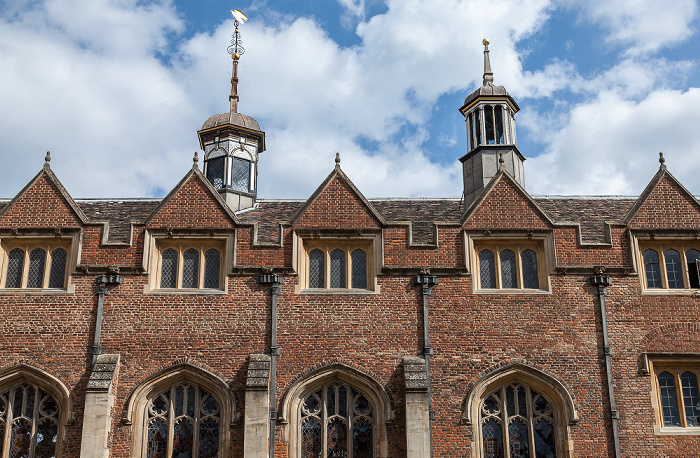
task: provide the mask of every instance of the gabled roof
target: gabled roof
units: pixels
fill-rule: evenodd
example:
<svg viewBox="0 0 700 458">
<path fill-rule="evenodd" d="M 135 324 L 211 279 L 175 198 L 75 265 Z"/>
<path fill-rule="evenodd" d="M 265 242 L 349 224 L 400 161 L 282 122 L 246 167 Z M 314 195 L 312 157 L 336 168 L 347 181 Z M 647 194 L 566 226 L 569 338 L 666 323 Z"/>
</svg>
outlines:
<svg viewBox="0 0 700 458">
<path fill-rule="evenodd" d="M 352 213 L 370 215 L 376 225 L 385 226 L 386 222 L 384 218 L 356 187 L 340 168 L 340 160 L 337 154 L 335 168 L 324 181 L 294 215 L 290 221 L 292 225 L 303 224 L 303 219 L 313 213 L 315 208 L 324 203 L 335 211 L 318 212 L 324 215 L 336 214 L 345 218 L 350 217 L 354 224 L 341 224 L 340 220 L 335 220 L 335 225 L 341 227 L 362 227 L 356 218 L 351 217 Z M 335 185 L 347 191 L 354 199 L 344 199 L 327 191 Z M 338 192 L 344 192 L 340 188 Z M 328 196 L 323 199 L 324 194 Z"/>
<path fill-rule="evenodd" d="M 179 221 L 183 222 L 182 227 L 193 228 L 204 228 L 217 227 L 217 224 L 206 224 L 214 219 L 224 218 L 234 225 L 238 224 L 237 217 L 219 194 L 198 168 L 195 163 L 192 168 L 151 213 L 145 220 L 145 226 L 152 226 L 155 220 L 162 216 L 170 222 L 168 228 Z M 188 192 L 192 192 L 201 196 L 204 199 L 194 200 L 184 195 Z M 187 188 L 195 187 L 191 190 Z"/>
<path fill-rule="evenodd" d="M 623 219 L 624 224 L 631 226 L 642 223 L 645 215 L 653 214 L 656 221 L 653 226 L 661 226 L 658 222 L 659 217 L 663 218 L 665 227 L 680 227 L 697 228 L 700 224 L 700 203 L 667 169 L 661 156 L 661 166 L 650 182 Z M 683 207 L 683 211 L 677 211 L 679 205 Z M 672 201 L 675 196 L 679 200 Z"/>
<path fill-rule="evenodd" d="M 491 180 L 482 192 L 466 211 L 460 222 L 462 225 L 466 225 L 473 218 L 477 218 L 479 213 L 483 209 L 488 212 L 492 219 L 498 219 L 498 225 L 495 220 L 478 226 L 493 228 L 521 228 L 534 229 L 538 222 L 548 228 L 554 227 L 554 222 L 548 214 L 505 169 L 501 168 Z M 510 211 L 518 215 L 518 221 L 511 224 L 499 224 L 506 219 Z M 500 188 L 509 189 L 515 191 L 509 196 L 500 194 Z M 493 208 L 485 209 L 491 200 L 495 200 Z M 529 226 L 522 221 L 527 218 L 529 213 L 531 226 Z M 519 209 L 511 206 L 519 204 Z M 503 227 L 495 227 L 499 225 Z"/>
<path fill-rule="evenodd" d="M 88 219 L 82 210 L 76 203 L 52 171 L 49 164 L 50 158 L 49 152 L 47 153 L 46 162 L 41 170 L 9 203 L 0 209 L 0 224 L 2 224 L 2 220 L 11 215 L 14 208 L 19 205 L 24 205 L 33 202 L 31 211 L 36 215 L 36 208 L 40 208 L 43 205 L 38 205 L 39 201 L 44 202 L 48 199 L 53 198 L 62 203 L 64 207 L 70 211 L 72 219 L 82 225 L 87 224 Z M 41 186 L 41 181 L 46 181 L 49 186 L 45 187 Z M 55 212 L 52 219 L 56 219 L 57 215 Z"/>
</svg>

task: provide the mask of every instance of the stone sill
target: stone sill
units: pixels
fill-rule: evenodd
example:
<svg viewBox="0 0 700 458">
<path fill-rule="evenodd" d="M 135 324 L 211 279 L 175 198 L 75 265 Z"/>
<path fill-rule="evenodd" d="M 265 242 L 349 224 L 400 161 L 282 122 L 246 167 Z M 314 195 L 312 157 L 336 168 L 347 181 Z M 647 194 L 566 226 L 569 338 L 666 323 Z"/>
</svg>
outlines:
<svg viewBox="0 0 700 458">
<path fill-rule="evenodd" d="M 700 427 L 689 427 L 685 428 L 681 427 L 660 427 L 657 425 L 654 426 L 654 435 L 684 435 L 693 436 L 700 435 Z"/>
<path fill-rule="evenodd" d="M 642 289 L 642 295 L 657 296 L 700 296 L 700 289 Z"/>
<path fill-rule="evenodd" d="M 56 295 L 73 294 L 75 289 L 75 285 L 70 285 L 66 288 L 48 288 L 44 289 L 36 288 L 6 288 L 0 289 L 0 295 Z"/>
<path fill-rule="evenodd" d="M 216 289 L 155 289 L 147 292 L 147 294 L 166 295 L 225 295 L 227 291 Z"/>
<path fill-rule="evenodd" d="M 552 295 L 552 292 L 547 290 L 540 290 L 518 289 L 478 289 L 480 290 L 475 290 L 474 294 L 479 295 Z"/>
<path fill-rule="evenodd" d="M 372 295 L 379 294 L 379 288 L 375 291 L 364 289 L 353 289 L 339 288 L 321 289 L 311 288 L 309 289 L 303 289 L 297 292 L 298 294 L 319 295 Z"/>
</svg>

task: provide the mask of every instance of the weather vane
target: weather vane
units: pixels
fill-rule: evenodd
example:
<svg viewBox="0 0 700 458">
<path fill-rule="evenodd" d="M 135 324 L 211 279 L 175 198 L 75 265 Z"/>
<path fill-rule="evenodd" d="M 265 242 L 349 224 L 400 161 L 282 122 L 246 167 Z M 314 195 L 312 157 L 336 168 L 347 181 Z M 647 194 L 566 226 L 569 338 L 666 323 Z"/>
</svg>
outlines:
<svg viewBox="0 0 700 458">
<path fill-rule="evenodd" d="M 244 13 L 237 9 L 233 10 L 230 10 L 235 20 L 234 24 L 235 26 L 235 30 L 232 36 L 231 40 L 231 44 L 227 49 L 228 53 L 231 54 L 234 60 L 238 60 L 242 54 L 244 54 L 245 50 L 242 46 L 242 41 L 240 37 L 240 33 L 238 27 L 240 23 L 244 22 L 249 19 Z"/>
</svg>

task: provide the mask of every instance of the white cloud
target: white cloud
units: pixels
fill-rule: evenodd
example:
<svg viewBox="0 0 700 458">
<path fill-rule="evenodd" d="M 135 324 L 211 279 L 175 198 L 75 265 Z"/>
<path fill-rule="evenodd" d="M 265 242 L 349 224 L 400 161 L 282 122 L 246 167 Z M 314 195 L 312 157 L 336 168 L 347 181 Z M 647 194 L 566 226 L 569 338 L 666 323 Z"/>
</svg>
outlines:
<svg viewBox="0 0 700 458">
<path fill-rule="evenodd" d="M 595 100 L 581 104 L 572 110 L 569 121 L 561 130 L 550 132 L 547 142 L 546 154 L 528 160 L 526 173 L 529 192 L 538 194 L 640 194 L 653 175 L 659 152 L 664 152 L 669 170 L 682 182 L 691 185 L 697 185 L 700 174 L 700 150 L 695 133 L 700 122 L 700 89 L 693 88 L 685 92 L 668 90 L 654 91 L 642 101 L 636 102 L 624 99 L 614 92 L 601 92 Z M 699 192 L 689 185 L 691 192 Z"/>
<path fill-rule="evenodd" d="M 632 55 L 656 51 L 664 47 L 679 43 L 690 37 L 694 31 L 692 25 L 697 16 L 697 5 L 696 0 L 676 0 L 671 3 L 655 0 L 560 0 L 564 5 L 580 9 L 583 17 L 604 27 L 609 34 L 604 37 L 605 41 L 631 46 L 626 52 Z"/>
</svg>

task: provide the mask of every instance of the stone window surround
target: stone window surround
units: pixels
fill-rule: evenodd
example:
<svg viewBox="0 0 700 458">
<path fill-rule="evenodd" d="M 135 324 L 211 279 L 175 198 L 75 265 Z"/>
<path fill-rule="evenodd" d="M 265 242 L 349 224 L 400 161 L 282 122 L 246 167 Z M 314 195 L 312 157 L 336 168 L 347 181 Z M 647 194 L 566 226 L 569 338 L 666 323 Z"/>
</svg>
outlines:
<svg viewBox="0 0 700 458">
<path fill-rule="evenodd" d="M 634 266 L 639 274 L 643 295 L 696 295 L 699 290 L 690 288 L 687 267 L 686 263 L 682 263 L 682 268 L 684 288 L 672 289 L 668 288 L 666 268 L 664 260 L 664 252 L 669 249 L 675 249 L 684 259 L 686 250 L 693 249 L 700 251 L 700 236 L 697 232 L 679 231 L 630 231 L 631 245 L 631 252 Z M 659 254 L 659 264 L 661 280 L 664 288 L 646 288 L 646 273 L 643 256 L 643 251 L 652 248 Z"/>
<path fill-rule="evenodd" d="M 282 400 L 280 414 L 278 421 L 282 426 L 282 436 L 288 445 L 288 458 L 299 458 L 300 454 L 299 444 L 300 426 L 300 417 L 299 413 L 300 405 L 308 394 L 324 385 L 332 383 L 336 381 L 350 385 L 359 392 L 365 395 L 374 408 L 375 458 L 388 458 L 388 448 L 386 424 L 394 421 L 394 415 L 388 395 L 382 386 L 373 378 L 349 366 L 340 363 L 336 363 L 315 370 L 295 382 L 287 391 Z"/>
<path fill-rule="evenodd" d="M 0 391 L 10 386 L 26 382 L 41 387 L 43 390 L 52 395 L 59 405 L 59 425 L 58 438 L 56 446 L 56 456 L 61 456 L 62 447 L 65 440 L 67 426 L 74 424 L 74 416 L 72 402 L 68 389 L 62 382 L 48 373 L 36 368 L 23 364 L 19 364 L 0 371 Z"/>
<path fill-rule="evenodd" d="M 556 256 L 553 231 L 547 230 L 530 230 L 526 231 L 496 230 L 487 230 L 464 230 L 464 237 L 465 256 L 467 272 L 472 275 L 472 285 L 474 294 L 551 294 L 550 276 L 554 274 L 554 268 L 556 264 Z M 479 269 L 478 250 L 488 246 L 498 246 L 500 250 L 509 248 L 516 253 L 516 261 L 520 267 L 521 263 L 519 246 L 523 249 L 531 248 L 537 254 L 538 272 L 540 289 L 481 289 L 479 283 L 480 273 Z M 500 276 L 500 271 L 497 267 L 495 275 Z"/>
<path fill-rule="evenodd" d="M 380 289 L 377 280 L 377 274 L 383 264 L 383 244 L 381 231 L 375 230 L 360 231 L 356 230 L 294 230 L 292 236 L 292 264 L 295 268 L 299 280 L 295 288 L 295 293 L 300 294 L 380 294 Z M 318 289 L 308 289 L 308 255 L 313 249 L 318 247 L 325 251 L 324 247 L 332 246 L 334 245 L 344 250 L 348 258 L 354 248 L 363 248 L 368 253 L 367 260 L 367 289 L 338 288 Z"/>
<path fill-rule="evenodd" d="M 700 384 L 700 354 L 696 353 L 682 354 L 652 353 L 644 353 L 642 356 L 642 366 L 640 370 L 641 375 L 650 375 L 650 393 L 651 405 L 654 412 L 654 435 L 700 435 L 700 427 L 691 427 L 675 426 L 667 427 L 663 426 L 663 416 L 659 394 L 658 377 L 661 372 L 668 371 L 675 375 L 680 371 L 689 370 L 697 375 Z M 678 403 L 679 415 L 686 416 L 682 408 L 682 403 Z M 676 390 L 681 389 L 677 385 Z"/>
<path fill-rule="evenodd" d="M 570 431 L 570 427 L 576 424 L 579 418 L 571 396 L 567 389 L 558 381 L 552 377 L 532 367 L 517 363 L 505 366 L 482 377 L 470 391 L 465 402 L 461 420 L 464 425 L 473 425 L 472 458 L 478 458 L 482 457 L 483 446 L 480 409 L 483 401 L 495 390 L 502 386 L 514 383 L 526 385 L 543 394 L 552 401 L 552 407 L 554 411 L 554 426 L 557 448 L 557 456 L 573 458 L 574 454 Z"/>
<path fill-rule="evenodd" d="M 149 280 L 144 287 L 144 293 L 149 294 L 225 294 L 228 290 L 227 276 L 235 265 L 235 247 L 236 237 L 233 231 L 224 232 L 203 230 L 199 231 L 146 230 L 144 236 L 143 268 L 149 276 Z M 160 273 L 161 253 L 166 249 L 177 245 L 197 248 L 200 252 L 200 265 L 203 256 L 208 248 L 218 248 L 221 254 L 220 289 L 160 289 Z"/>
<path fill-rule="evenodd" d="M 63 229 L 59 231 L 52 229 L 26 229 L 13 231 L 10 235 L 0 235 L 0 294 L 12 294 L 20 291 L 24 294 L 57 294 L 74 293 L 75 287 L 71 282 L 73 273 L 80 262 L 82 243 L 82 229 L 68 230 Z M 23 248 L 27 246 L 34 248 L 38 247 L 53 250 L 57 248 L 63 248 L 67 250 L 66 275 L 63 288 L 17 288 L 5 289 L 4 285 L 6 280 L 7 258 L 10 250 L 17 247 Z M 45 265 L 46 272 L 50 269 L 50 262 Z"/>
<path fill-rule="evenodd" d="M 185 382 L 204 388 L 220 402 L 220 421 L 219 456 L 230 456 L 230 429 L 238 419 L 238 414 L 233 396 L 225 381 L 212 373 L 188 363 L 182 363 L 159 372 L 148 378 L 135 388 L 129 397 L 121 424 L 131 426 L 131 433 L 132 443 L 130 456 L 134 458 L 142 458 L 145 452 L 144 446 L 145 423 L 147 419 L 146 409 L 149 400 L 171 386 Z"/>
</svg>

